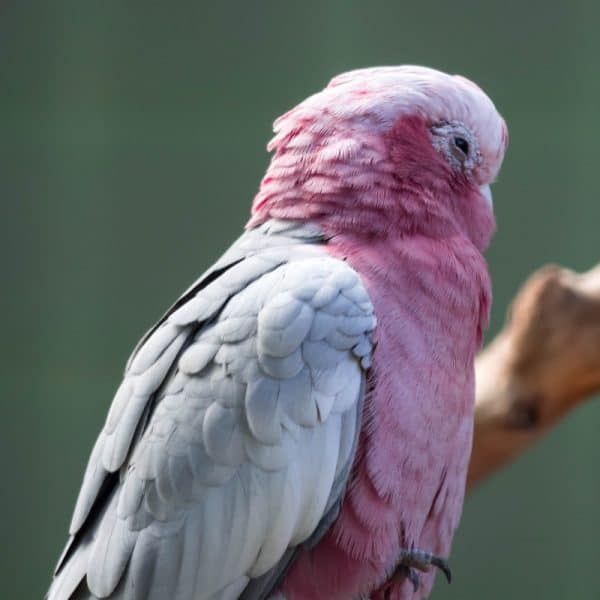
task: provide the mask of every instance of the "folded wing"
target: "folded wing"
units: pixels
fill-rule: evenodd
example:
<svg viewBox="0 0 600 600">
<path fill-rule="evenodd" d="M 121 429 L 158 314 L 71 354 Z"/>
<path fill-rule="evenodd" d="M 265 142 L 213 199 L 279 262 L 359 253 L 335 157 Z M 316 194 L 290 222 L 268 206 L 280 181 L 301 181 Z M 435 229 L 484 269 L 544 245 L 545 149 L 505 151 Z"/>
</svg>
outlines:
<svg viewBox="0 0 600 600">
<path fill-rule="evenodd" d="M 307 243 L 308 234 L 273 230 L 272 224 L 250 250 L 230 253 L 229 265 L 216 267 L 218 272 L 209 282 L 192 288 L 147 336 L 130 361 L 125 377 L 116 395 L 105 426 L 92 453 L 72 522 L 71 538 L 48 598 L 82 597 L 207 599 L 244 597 L 261 598 L 273 587 L 295 548 L 313 537 L 341 498 L 352 460 L 358 431 L 365 369 L 369 366 L 371 349 L 370 335 L 376 326 L 372 306 L 357 274 L 342 261 L 329 257 L 320 245 Z"/>
</svg>

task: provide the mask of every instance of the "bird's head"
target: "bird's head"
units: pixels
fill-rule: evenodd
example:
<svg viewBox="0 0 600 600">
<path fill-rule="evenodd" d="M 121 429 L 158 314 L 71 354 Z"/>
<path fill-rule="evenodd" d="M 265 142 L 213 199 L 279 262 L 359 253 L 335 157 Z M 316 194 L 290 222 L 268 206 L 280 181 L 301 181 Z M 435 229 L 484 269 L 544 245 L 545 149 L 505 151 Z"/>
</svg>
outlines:
<svg viewBox="0 0 600 600">
<path fill-rule="evenodd" d="M 499 171 L 508 141 L 507 127 L 492 102 L 479 87 L 464 78 L 421 67 L 403 66 L 361 69 L 336 76 L 324 90 L 310 97 L 275 121 L 275 135 L 268 147 L 274 154 L 254 203 L 251 226 L 270 218 L 316 221 L 333 234 L 343 232 L 375 236 L 418 234 L 431 236 L 466 235 L 480 250 L 487 246 L 494 228 L 490 186 Z"/>
</svg>

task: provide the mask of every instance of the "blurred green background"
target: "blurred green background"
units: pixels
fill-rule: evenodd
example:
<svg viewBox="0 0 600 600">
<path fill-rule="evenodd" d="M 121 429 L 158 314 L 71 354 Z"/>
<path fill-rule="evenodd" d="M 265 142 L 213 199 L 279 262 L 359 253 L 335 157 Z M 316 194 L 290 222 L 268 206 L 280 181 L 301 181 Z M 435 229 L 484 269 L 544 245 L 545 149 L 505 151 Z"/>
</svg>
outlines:
<svg viewBox="0 0 600 600">
<path fill-rule="evenodd" d="M 127 356 L 137 339 L 173 300 L 239 233 L 268 158 L 265 149 L 273 118 L 326 83 L 336 72 L 367 65 L 417 63 L 461 73 L 479 82 L 493 98 L 509 124 L 512 144 L 494 192 L 500 230 L 488 255 L 496 289 L 491 336 L 502 323 L 507 304 L 525 277 L 542 263 L 554 261 L 581 271 L 600 259 L 598 240 L 600 205 L 597 192 L 600 84 L 599 5 L 591 1 L 385 2 L 115 2 L 4 2 L 0 9 L 0 122 L 3 304 L 1 465 L 5 482 L 0 493 L 2 540 L 0 571 L 4 598 L 41 598 L 61 547 L 89 450 L 102 423 Z M 600 598 L 600 443 L 600 405 L 589 402 L 521 460 L 476 490 L 468 499 L 452 559 L 455 581 L 450 587 L 438 582 L 435 600 Z"/>
</svg>

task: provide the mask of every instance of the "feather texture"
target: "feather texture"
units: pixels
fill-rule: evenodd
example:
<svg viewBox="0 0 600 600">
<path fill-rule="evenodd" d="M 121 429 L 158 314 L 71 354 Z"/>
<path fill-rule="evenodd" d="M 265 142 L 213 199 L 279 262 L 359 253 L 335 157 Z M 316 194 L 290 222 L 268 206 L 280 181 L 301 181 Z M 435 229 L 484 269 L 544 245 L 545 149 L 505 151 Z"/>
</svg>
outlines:
<svg viewBox="0 0 600 600">
<path fill-rule="evenodd" d="M 482 255 L 495 228 L 488 187 L 499 171 L 508 141 L 506 126 L 489 98 L 476 85 L 462 78 L 418 66 L 364 69 L 344 74 L 275 121 L 272 159 L 253 204 L 248 231 L 176 301 L 133 351 L 104 427 L 92 452 L 70 528 L 71 534 L 49 594 L 51 600 L 90 597 L 264 600 L 271 596 L 288 600 L 361 598 L 407 600 L 429 594 L 434 572 L 425 573 L 416 594 L 409 582 L 390 577 L 406 550 L 417 548 L 446 556 L 460 515 L 472 432 L 474 389 L 473 363 L 490 306 L 490 282 Z"/>
<path fill-rule="evenodd" d="M 253 231 L 237 243 L 246 248 L 250 236 L 256 241 L 252 251 L 172 310 L 133 355 L 90 462 L 73 520 L 73 535 L 86 522 L 105 473 L 119 470 L 121 479 L 99 514 L 91 515 L 87 527 L 93 538 L 79 557 L 79 546 L 60 569 L 48 597 L 56 600 L 84 574 L 91 598 L 229 598 L 241 592 L 250 581 L 274 571 L 288 550 L 308 540 L 334 504 L 338 503 L 352 463 L 364 376 L 360 363 L 377 323 L 359 277 L 348 265 L 325 254 L 301 228 L 281 228 L 287 236 L 302 232 L 288 244 L 274 244 L 273 239 L 282 236 L 275 223 L 267 225 L 260 238 Z M 154 406 L 143 431 L 138 428 L 151 400 Z M 362 356 L 353 354 L 353 347 L 362 348 Z"/>
</svg>

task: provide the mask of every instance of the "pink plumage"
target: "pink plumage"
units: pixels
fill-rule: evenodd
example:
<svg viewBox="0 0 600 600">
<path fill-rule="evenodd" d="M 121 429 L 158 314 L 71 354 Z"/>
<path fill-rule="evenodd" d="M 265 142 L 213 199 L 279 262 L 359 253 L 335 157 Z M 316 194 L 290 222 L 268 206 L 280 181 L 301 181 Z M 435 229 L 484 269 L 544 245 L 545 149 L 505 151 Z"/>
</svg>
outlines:
<svg viewBox="0 0 600 600">
<path fill-rule="evenodd" d="M 254 204 L 250 228 L 272 218 L 311 221 L 327 232 L 329 254 L 347 261 L 360 275 L 370 295 L 379 323 L 357 455 L 339 517 L 314 548 L 299 555 L 280 587 L 287 600 L 318 598 L 409 598 L 426 596 L 433 585 L 433 569 L 424 575 L 416 593 L 410 581 L 391 577 L 404 550 L 419 549 L 447 557 L 461 513 L 472 437 L 474 394 L 473 362 L 487 321 L 491 298 L 490 282 L 483 254 L 495 227 L 488 186 L 498 173 L 508 141 L 506 126 L 490 100 L 477 86 L 466 79 L 419 67 L 393 67 L 359 70 L 336 77 L 325 90 L 309 98 L 275 122 L 276 135 L 269 147 L 275 152 Z"/>
<path fill-rule="evenodd" d="M 461 512 L 472 437 L 474 392 L 474 356 L 481 342 L 491 300 L 490 283 L 483 255 L 495 227 L 489 186 L 499 170 L 508 139 L 505 124 L 486 95 L 468 80 L 417 67 L 390 67 L 345 73 L 275 122 L 274 155 L 255 200 L 248 230 L 177 300 L 134 350 L 88 464 L 70 527 L 70 537 L 48 593 L 48 600 L 115 599 L 289 600 L 410 599 L 429 594 L 437 567 L 450 577 L 446 561 Z"/>
</svg>

